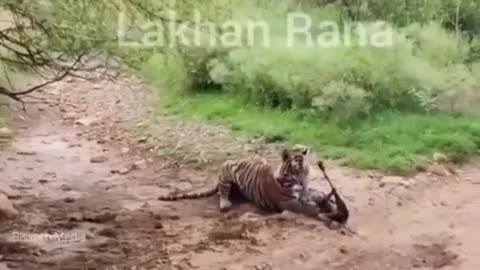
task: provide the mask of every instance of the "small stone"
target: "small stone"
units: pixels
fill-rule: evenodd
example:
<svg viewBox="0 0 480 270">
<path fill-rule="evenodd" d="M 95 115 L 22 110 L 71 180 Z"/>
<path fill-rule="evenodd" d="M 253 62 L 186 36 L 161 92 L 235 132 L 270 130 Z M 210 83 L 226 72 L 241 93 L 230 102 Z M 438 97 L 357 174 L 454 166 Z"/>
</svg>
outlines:
<svg viewBox="0 0 480 270">
<path fill-rule="evenodd" d="M 393 176 L 387 176 L 389 177 L 385 177 L 380 181 L 379 186 L 382 187 L 386 186 L 387 185 L 401 185 L 406 187 L 407 188 L 414 184 L 414 180 L 412 179 L 408 179 L 408 180 L 401 177 Z"/>
<path fill-rule="evenodd" d="M 345 254 L 349 253 L 348 252 L 346 248 L 346 247 L 343 246 L 339 248 L 340 253 Z"/>
<path fill-rule="evenodd" d="M 433 160 L 437 162 L 444 162 L 448 161 L 448 157 L 444 154 L 443 153 L 435 152 L 433 155 Z"/>
<path fill-rule="evenodd" d="M 128 174 L 132 169 L 131 167 L 129 168 L 123 168 L 118 171 L 119 174 L 124 175 Z"/>
<path fill-rule="evenodd" d="M 79 213 L 73 213 L 68 215 L 67 216 L 68 220 L 71 222 L 78 222 L 82 220 L 83 218 L 83 216 Z"/>
<path fill-rule="evenodd" d="M 90 126 L 95 124 L 98 123 L 99 120 L 97 118 L 93 117 L 83 117 L 85 118 L 81 118 L 75 121 L 75 124 L 77 124 L 85 126 Z"/>
<path fill-rule="evenodd" d="M 116 214 L 112 212 L 105 212 L 96 214 L 88 215 L 84 215 L 83 220 L 88 222 L 99 223 L 105 223 L 115 219 L 116 218 Z"/>
<path fill-rule="evenodd" d="M 123 154 L 127 154 L 130 150 L 128 147 L 122 147 L 121 150 L 122 155 Z"/>
<path fill-rule="evenodd" d="M 90 162 L 93 163 L 102 163 L 107 161 L 109 159 L 105 156 L 98 156 L 90 158 Z"/>
<path fill-rule="evenodd" d="M 118 234 L 114 229 L 110 228 L 105 228 L 101 230 L 98 233 L 99 235 L 111 238 L 115 238 L 119 235 Z"/>
<path fill-rule="evenodd" d="M 13 205 L 6 195 L 2 193 L 0 193 L 0 217 L 4 216 L 2 217 L 12 218 L 18 215 L 18 212 Z"/>
<path fill-rule="evenodd" d="M 132 169 L 139 170 L 143 170 L 147 168 L 145 160 L 139 160 L 141 161 L 137 161 L 132 165 Z"/>
<path fill-rule="evenodd" d="M 81 147 L 82 145 L 78 143 L 69 143 L 68 146 L 68 148 L 72 148 Z"/>
<path fill-rule="evenodd" d="M 20 197 L 20 194 L 12 189 L 9 185 L 2 182 L 0 182 L 0 193 L 5 195 L 10 199 L 15 199 Z"/>
<path fill-rule="evenodd" d="M 49 182 L 47 179 L 39 179 L 38 182 L 42 184 L 45 184 Z"/>
<path fill-rule="evenodd" d="M 17 151 L 17 155 L 30 156 L 31 156 L 38 154 L 34 151 Z"/>
<path fill-rule="evenodd" d="M 65 114 L 64 119 L 67 120 L 72 120 L 76 118 L 77 116 L 77 114 L 73 112 L 69 112 Z"/>
<path fill-rule="evenodd" d="M 74 198 L 68 197 L 63 200 L 67 203 L 72 203 L 76 200 Z"/>
<path fill-rule="evenodd" d="M 10 270 L 10 268 L 4 263 L 0 263 L 0 270 Z"/>
<path fill-rule="evenodd" d="M 3 127 L 1 128 L 0 129 L 0 138 L 7 139 L 12 138 L 14 136 L 14 132 L 8 128 L 4 127 Z"/>
<path fill-rule="evenodd" d="M 439 164 L 434 164 L 428 168 L 428 172 L 429 172 L 435 175 L 440 176 L 450 176 L 451 174 L 445 167 Z"/>
</svg>

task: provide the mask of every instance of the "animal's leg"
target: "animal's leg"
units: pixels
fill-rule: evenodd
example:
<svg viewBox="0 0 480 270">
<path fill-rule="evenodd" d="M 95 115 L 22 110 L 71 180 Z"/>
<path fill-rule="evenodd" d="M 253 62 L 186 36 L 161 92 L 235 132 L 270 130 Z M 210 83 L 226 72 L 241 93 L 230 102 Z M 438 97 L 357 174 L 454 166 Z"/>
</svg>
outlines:
<svg viewBox="0 0 480 270">
<path fill-rule="evenodd" d="M 224 177 L 220 176 L 219 179 L 219 187 L 218 191 L 219 197 L 219 208 L 221 212 L 225 212 L 231 209 L 232 205 L 232 204 L 229 198 L 232 186 L 232 181 Z"/>
<path fill-rule="evenodd" d="M 318 218 L 318 216 L 320 212 L 318 206 L 317 206 L 313 204 L 308 204 L 302 202 L 302 201 L 295 199 L 293 199 L 280 203 L 279 206 L 283 211 L 285 210 L 289 211 L 293 213 L 302 214 L 312 218 Z"/>
<path fill-rule="evenodd" d="M 309 188 L 308 193 L 308 199 L 312 201 L 320 208 L 320 212 L 327 213 L 331 213 L 335 211 L 335 208 L 333 204 L 332 206 L 332 201 L 330 200 L 334 193 L 333 191 L 326 195 L 322 192 L 314 189 Z"/>
<path fill-rule="evenodd" d="M 335 198 L 336 207 L 335 211 L 328 213 L 323 213 L 319 215 L 319 219 L 323 220 L 328 226 L 332 228 L 333 224 L 336 223 L 343 224 L 347 221 L 349 216 L 349 212 L 347 207 L 345 203 L 337 192 L 336 189 L 332 189 L 331 193 Z M 339 226 L 334 226 L 337 227 Z"/>
</svg>

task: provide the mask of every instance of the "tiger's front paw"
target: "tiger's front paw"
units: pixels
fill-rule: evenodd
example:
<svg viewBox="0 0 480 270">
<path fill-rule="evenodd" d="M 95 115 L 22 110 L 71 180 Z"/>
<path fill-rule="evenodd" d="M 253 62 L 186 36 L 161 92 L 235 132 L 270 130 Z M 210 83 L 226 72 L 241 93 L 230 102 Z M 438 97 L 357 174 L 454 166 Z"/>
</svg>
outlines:
<svg viewBox="0 0 480 270">
<path fill-rule="evenodd" d="M 335 221 L 331 221 L 328 225 L 328 228 L 332 230 L 337 230 L 341 228 L 341 224 L 339 222 Z"/>
<path fill-rule="evenodd" d="M 219 208 L 221 212 L 225 212 L 231 209 L 232 205 L 232 204 L 228 199 L 220 198 L 219 203 Z"/>
</svg>

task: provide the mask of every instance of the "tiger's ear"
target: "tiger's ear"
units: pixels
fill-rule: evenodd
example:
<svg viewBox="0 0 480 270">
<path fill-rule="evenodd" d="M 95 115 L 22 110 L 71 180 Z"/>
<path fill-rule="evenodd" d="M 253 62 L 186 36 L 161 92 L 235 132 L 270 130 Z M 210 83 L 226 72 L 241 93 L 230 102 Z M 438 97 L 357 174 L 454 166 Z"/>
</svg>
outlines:
<svg viewBox="0 0 480 270">
<path fill-rule="evenodd" d="M 281 155 L 282 157 L 282 161 L 284 162 L 290 159 L 291 156 L 289 150 L 285 148 L 282 151 Z"/>
<path fill-rule="evenodd" d="M 310 150 L 308 146 L 299 144 L 296 144 L 293 148 L 293 149 L 296 153 L 300 153 L 300 154 L 305 156 L 309 154 L 310 152 Z"/>
</svg>

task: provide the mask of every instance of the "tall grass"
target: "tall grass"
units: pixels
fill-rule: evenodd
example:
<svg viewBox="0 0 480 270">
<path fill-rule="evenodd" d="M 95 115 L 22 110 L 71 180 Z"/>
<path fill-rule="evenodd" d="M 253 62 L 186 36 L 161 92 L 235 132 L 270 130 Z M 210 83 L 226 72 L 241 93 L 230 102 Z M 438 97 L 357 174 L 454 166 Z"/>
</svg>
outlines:
<svg viewBox="0 0 480 270">
<path fill-rule="evenodd" d="M 246 23 L 260 18 L 268 22 L 272 46 L 265 47 L 260 44 L 225 49 L 205 48 L 182 48 L 182 52 L 171 50 L 161 55 L 154 55 L 144 64 L 144 71 L 165 93 L 177 95 L 169 105 L 170 110 L 202 117 L 208 120 L 219 120 L 237 129 L 258 133 L 282 133 L 288 141 L 305 141 L 330 156 L 343 158 L 358 166 L 396 170 L 413 167 L 435 151 L 445 152 L 457 160 L 477 152 L 479 145 L 478 107 L 480 100 L 480 62 L 475 59 L 478 37 L 471 42 L 467 37 L 444 28 L 444 21 L 438 19 L 444 9 L 443 5 L 415 21 L 397 19 L 397 23 L 385 24 L 392 30 L 393 44 L 385 47 L 337 46 L 327 48 L 306 46 L 305 40 L 297 39 L 294 47 L 283 46 L 287 43 L 286 26 L 289 12 L 303 10 L 312 16 L 314 24 L 325 20 L 336 21 L 343 27 L 352 22 L 346 20 L 344 7 L 335 4 L 317 7 L 309 1 L 262 1 L 255 4 L 243 2 L 230 9 L 232 19 Z M 368 35 L 375 31 L 373 23 L 364 21 Z M 369 10 L 372 18 L 379 17 L 374 14 L 378 5 Z M 321 32 L 317 29 L 312 29 L 313 36 Z M 359 41 L 359 36 L 354 35 L 352 41 Z M 177 103 L 190 105 L 181 107 Z"/>
</svg>

